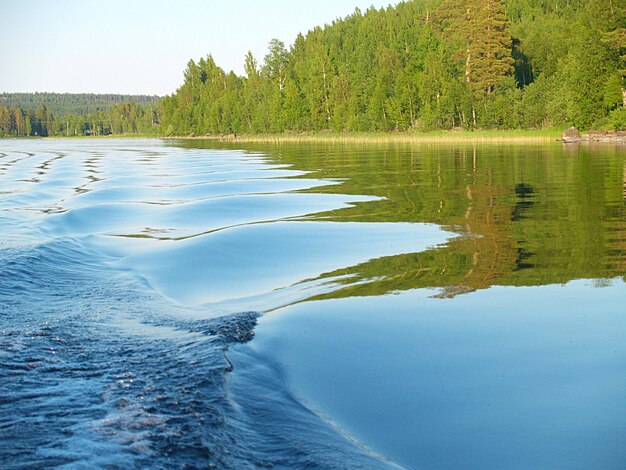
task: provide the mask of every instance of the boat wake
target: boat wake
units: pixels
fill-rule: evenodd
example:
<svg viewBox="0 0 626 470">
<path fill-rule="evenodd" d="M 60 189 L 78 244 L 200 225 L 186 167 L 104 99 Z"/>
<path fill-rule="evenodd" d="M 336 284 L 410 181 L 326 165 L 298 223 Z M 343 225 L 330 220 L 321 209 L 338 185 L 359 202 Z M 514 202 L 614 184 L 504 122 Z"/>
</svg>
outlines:
<svg viewBox="0 0 626 470">
<path fill-rule="evenodd" d="M 417 251 L 445 240 L 446 234 L 436 227 L 423 224 L 363 224 L 314 221 L 311 215 L 377 199 L 372 197 L 317 193 L 312 189 L 339 183 L 315 178 L 262 157 L 241 152 L 180 149 L 153 142 L 109 141 L 9 141 L 0 158 L 0 218 L 3 228 L 0 238 L 0 460 L 3 468 L 38 468 L 58 466 L 175 468 L 179 467 L 266 468 L 373 468 L 390 464 L 346 437 L 292 396 L 278 365 L 236 346 L 252 340 L 258 314 L 333 288 L 333 282 L 321 275 L 372 258 Z M 240 374 L 229 374 L 237 366 Z"/>
</svg>

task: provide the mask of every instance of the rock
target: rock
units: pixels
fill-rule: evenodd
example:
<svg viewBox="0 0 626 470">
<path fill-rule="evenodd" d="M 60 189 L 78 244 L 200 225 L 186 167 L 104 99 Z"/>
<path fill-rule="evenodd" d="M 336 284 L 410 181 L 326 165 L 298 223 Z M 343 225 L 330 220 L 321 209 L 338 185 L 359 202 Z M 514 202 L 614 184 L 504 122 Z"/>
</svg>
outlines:
<svg viewBox="0 0 626 470">
<path fill-rule="evenodd" d="M 562 138 L 563 142 L 568 143 L 570 143 L 579 142 L 581 137 L 580 131 L 575 127 L 572 127 L 564 131 Z"/>
<path fill-rule="evenodd" d="M 563 139 L 564 142 L 572 142 L 595 143 L 601 143 L 626 144 L 626 133 L 623 131 L 609 131 L 604 130 L 600 131 L 591 131 L 580 136 L 579 140 L 571 140 L 569 141 L 564 138 Z"/>
</svg>

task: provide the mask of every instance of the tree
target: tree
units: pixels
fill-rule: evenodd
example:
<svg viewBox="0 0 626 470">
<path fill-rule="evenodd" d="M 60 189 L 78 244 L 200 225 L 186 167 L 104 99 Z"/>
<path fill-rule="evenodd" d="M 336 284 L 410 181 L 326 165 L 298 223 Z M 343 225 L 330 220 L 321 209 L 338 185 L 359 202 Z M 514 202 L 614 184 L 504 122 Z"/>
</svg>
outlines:
<svg viewBox="0 0 626 470">
<path fill-rule="evenodd" d="M 592 5 L 594 16 L 599 23 L 597 29 L 601 30 L 601 39 L 613 52 L 615 56 L 616 70 L 613 83 L 619 87 L 621 94 L 622 107 L 626 108 L 626 0 L 593 0 Z"/>
<path fill-rule="evenodd" d="M 261 66 L 249 52 L 245 58 L 245 77 L 228 76 L 209 58 L 189 63 L 183 84 L 176 93 L 162 100 L 162 131 L 168 134 L 242 129 L 248 132 L 277 132 L 291 129 L 315 131 L 325 129 L 358 131 L 424 129 L 479 126 L 500 128 L 556 126 L 576 123 L 582 126 L 623 121 L 622 115 L 611 115 L 626 102 L 624 28 L 624 0 L 415 0 L 384 9 L 357 10 L 346 18 L 298 35 L 289 49 L 279 40 L 273 40 Z"/>
<path fill-rule="evenodd" d="M 47 107 L 43 104 L 41 104 L 35 116 L 36 127 L 37 135 L 45 137 L 49 135 L 49 130 L 51 126 L 51 121 L 50 116 Z"/>
<path fill-rule="evenodd" d="M 287 51 L 283 42 L 277 39 L 272 39 L 269 44 L 268 48 L 269 50 L 264 59 L 263 74 L 275 84 L 281 92 L 285 86 L 287 65 L 289 58 L 288 51 Z"/>
<path fill-rule="evenodd" d="M 25 131 L 25 126 L 24 113 L 22 109 L 14 105 L 11 109 L 11 133 L 16 136 L 23 136 Z"/>
<path fill-rule="evenodd" d="M 468 37 L 469 52 L 472 57 L 468 56 L 468 67 L 466 78 L 471 87 L 475 90 L 490 94 L 496 85 L 513 72 L 512 41 L 505 15 L 505 3 L 501 0 L 482 0 L 478 2 L 471 2 L 473 7 L 468 7 L 469 16 Z"/>
<path fill-rule="evenodd" d="M 11 122 L 11 115 L 10 111 L 7 107 L 0 105 L 0 136 L 5 136 L 10 135 L 11 130 L 10 126 Z"/>
</svg>

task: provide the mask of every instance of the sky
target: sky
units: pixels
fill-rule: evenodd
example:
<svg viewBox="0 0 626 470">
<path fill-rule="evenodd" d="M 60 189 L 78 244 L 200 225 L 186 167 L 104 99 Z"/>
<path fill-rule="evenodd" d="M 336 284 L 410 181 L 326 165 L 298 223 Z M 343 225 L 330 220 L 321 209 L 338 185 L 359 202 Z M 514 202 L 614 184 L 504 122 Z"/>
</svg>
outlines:
<svg viewBox="0 0 626 470">
<path fill-rule="evenodd" d="M 278 38 L 290 46 L 297 35 L 350 14 L 358 7 L 364 11 L 371 6 L 379 8 L 395 2 L 391 0 L 100 0 L 0 0 L 0 40 L 3 45 L 0 57 L 0 92 L 45 92 L 148 94 L 164 95 L 173 93 L 182 83 L 183 72 L 189 59 L 197 60 L 211 53 L 217 64 L 227 71 L 243 74 L 244 55 L 249 51 L 261 62 L 267 50 L 267 45 L 272 38 Z"/>
</svg>

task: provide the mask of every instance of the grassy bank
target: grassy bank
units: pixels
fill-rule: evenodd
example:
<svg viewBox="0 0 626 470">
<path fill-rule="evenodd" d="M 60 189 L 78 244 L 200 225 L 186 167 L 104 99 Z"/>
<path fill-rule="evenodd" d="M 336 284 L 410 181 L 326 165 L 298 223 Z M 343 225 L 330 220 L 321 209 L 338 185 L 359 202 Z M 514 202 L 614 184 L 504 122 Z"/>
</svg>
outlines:
<svg viewBox="0 0 626 470">
<path fill-rule="evenodd" d="M 465 142 L 488 143 L 510 143 L 553 142 L 561 137 L 563 130 L 559 129 L 527 130 L 492 130 L 470 131 L 435 131 L 420 133 L 293 133 L 271 134 L 215 135 L 166 137 L 166 139 L 205 139 L 226 142 L 253 143 L 392 143 L 461 143 Z"/>
<path fill-rule="evenodd" d="M 376 144 L 395 143 L 512 143 L 553 142 L 562 137 L 563 130 L 559 128 L 552 128 L 539 130 L 490 130 L 468 131 L 434 131 L 419 133 L 412 132 L 386 133 L 358 133 L 306 132 L 298 133 L 292 132 L 276 134 L 233 134 L 227 135 L 213 134 L 190 136 L 160 136 L 156 134 L 126 134 L 99 136 L 50 136 L 43 139 L 131 139 L 158 138 L 172 140 L 212 140 L 220 142 L 241 143 L 368 143 Z M 18 137 L 35 139 L 40 137 Z"/>
</svg>

